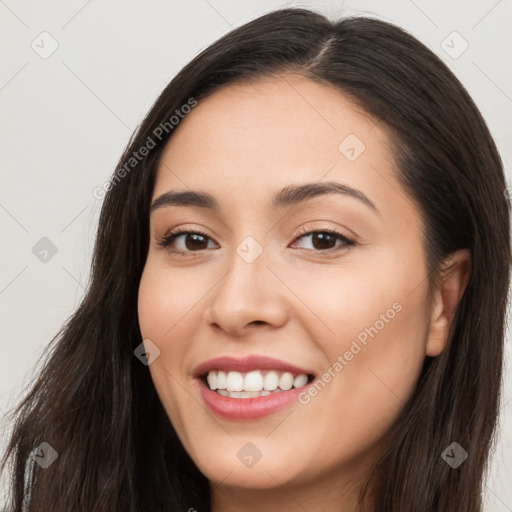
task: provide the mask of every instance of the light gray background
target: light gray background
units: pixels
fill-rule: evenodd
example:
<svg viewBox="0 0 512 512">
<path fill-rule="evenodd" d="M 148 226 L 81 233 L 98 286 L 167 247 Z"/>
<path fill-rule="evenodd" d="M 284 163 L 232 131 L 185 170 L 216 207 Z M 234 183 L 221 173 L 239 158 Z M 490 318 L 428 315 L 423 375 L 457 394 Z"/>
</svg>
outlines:
<svg viewBox="0 0 512 512">
<path fill-rule="evenodd" d="M 0 291 L 1 324 L 0 391 L 0 413 L 9 429 L 10 421 L 4 414 L 24 392 L 45 347 L 76 306 L 86 287 L 97 220 L 101 203 L 92 192 L 109 178 L 131 134 L 161 90 L 185 63 L 218 37 L 265 12 L 283 6 L 314 7 L 331 16 L 364 12 L 389 20 L 407 29 L 439 55 L 462 81 L 482 111 L 498 145 L 510 177 L 512 93 L 512 0 L 481 0 L 449 2 L 420 0 L 289 2 L 270 0 L 249 3 L 232 0 L 152 1 L 98 1 L 37 2 L 0 0 L 0 43 L 3 50 L 0 83 L 2 182 L 0 193 L 1 256 Z M 512 395 L 509 341 L 507 351 L 507 372 L 499 440 L 487 487 L 486 512 L 512 511 Z M 56 245 L 58 252 L 45 263 L 36 258 L 31 249 L 44 236 Z M 41 57 L 54 43 L 59 45 L 53 55 Z M 469 47 L 457 57 L 466 41 Z M 8 432 L 2 433 L 1 450 Z"/>
</svg>

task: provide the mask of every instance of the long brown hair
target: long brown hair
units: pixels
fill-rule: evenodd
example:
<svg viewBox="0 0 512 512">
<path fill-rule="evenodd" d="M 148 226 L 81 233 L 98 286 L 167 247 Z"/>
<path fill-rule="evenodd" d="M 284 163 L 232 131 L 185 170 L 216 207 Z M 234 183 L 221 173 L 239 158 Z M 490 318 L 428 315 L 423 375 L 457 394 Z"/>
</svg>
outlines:
<svg viewBox="0 0 512 512">
<path fill-rule="evenodd" d="M 384 124 L 392 138 L 398 177 L 420 210 L 425 224 L 424 243 L 430 285 L 436 282 L 441 264 L 455 249 L 468 248 L 472 258 L 472 276 L 457 311 L 449 347 L 437 358 L 426 358 L 418 385 L 391 432 L 390 442 L 369 477 L 367 491 L 374 493 L 374 512 L 480 512 L 482 485 L 498 414 L 503 362 L 504 325 L 511 259 L 509 223 L 510 212 L 502 164 L 483 118 L 462 85 L 441 60 L 415 38 L 396 26 L 376 19 L 355 17 L 332 21 L 313 11 L 281 8 L 230 32 L 196 56 L 166 87 L 132 137 L 119 162 L 114 179 L 104 198 L 93 256 L 90 286 L 78 308 L 51 343 L 51 352 L 39 376 L 15 412 L 16 423 L 2 466 L 11 470 L 13 511 L 21 511 L 24 496 L 31 512 L 63 511 L 153 512 L 190 509 L 209 510 L 209 484 L 182 447 L 156 393 L 149 371 L 133 354 L 141 339 L 137 316 L 137 292 L 149 245 L 149 207 L 161 152 L 176 129 L 154 131 L 192 99 L 198 101 L 227 84 L 291 71 L 338 89 Z M 469 453 L 467 460 L 455 471 L 440 456 L 454 440 Z M 46 469 L 33 462 L 32 450 L 44 441 L 57 451 L 58 459 Z M 146 144 L 150 137 L 154 145 L 135 166 L 126 167 L 133 153 Z"/>
</svg>

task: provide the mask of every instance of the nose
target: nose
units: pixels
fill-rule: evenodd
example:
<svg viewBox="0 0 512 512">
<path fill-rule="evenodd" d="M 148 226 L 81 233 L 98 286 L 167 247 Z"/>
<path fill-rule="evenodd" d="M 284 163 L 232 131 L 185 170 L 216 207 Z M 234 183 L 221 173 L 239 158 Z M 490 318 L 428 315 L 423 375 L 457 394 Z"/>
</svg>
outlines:
<svg viewBox="0 0 512 512">
<path fill-rule="evenodd" d="M 232 259 L 232 265 L 209 294 L 210 301 L 205 310 L 205 320 L 208 325 L 221 329 L 231 336 L 240 337 L 256 328 L 277 328 L 282 326 L 287 322 L 289 312 L 285 292 L 285 287 L 276 276 L 275 269 L 269 270 L 264 253 L 251 263 L 247 262 L 236 253 Z"/>
</svg>

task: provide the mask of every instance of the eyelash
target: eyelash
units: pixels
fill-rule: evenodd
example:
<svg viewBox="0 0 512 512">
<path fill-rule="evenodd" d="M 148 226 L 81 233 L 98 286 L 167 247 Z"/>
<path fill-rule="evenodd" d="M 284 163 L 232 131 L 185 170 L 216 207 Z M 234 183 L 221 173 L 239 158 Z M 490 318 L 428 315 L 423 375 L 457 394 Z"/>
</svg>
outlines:
<svg viewBox="0 0 512 512">
<path fill-rule="evenodd" d="M 344 243 L 340 246 L 325 250 L 303 249 L 307 251 L 319 254 L 337 252 L 341 248 L 356 245 L 355 241 L 332 229 L 328 228 L 308 231 L 307 229 L 303 227 L 294 239 L 294 241 L 308 235 L 323 233 L 327 233 L 333 235 Z M 174 250 L 170 248 L 170 244 L 175 241 L 175 239 L 184 234 L 196 234 L 208 239 L 211 239 L 206 233 L 184 229 L 169 232 L 157 241 L 157 245 L 168 250 L 170 252 L 182 256 L 187 256 L 191 254 L 202 252 L 203 251 L 184 251 Z"/>
</svg>

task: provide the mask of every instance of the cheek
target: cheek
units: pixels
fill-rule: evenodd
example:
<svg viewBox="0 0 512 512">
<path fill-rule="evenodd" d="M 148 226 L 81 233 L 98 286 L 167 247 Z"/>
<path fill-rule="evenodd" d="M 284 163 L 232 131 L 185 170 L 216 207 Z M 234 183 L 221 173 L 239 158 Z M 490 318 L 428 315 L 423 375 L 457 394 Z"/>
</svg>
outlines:
<svg viewBox="0 0 512 512">
<path fill-rule="evenodd" d="M 342 266 L 325 267 L 302 272 L 299 279 L 293 271 L 283 277 L 287 282 L 294 283 L 293 291 L 302 304 L 292 299 L 297 304 L 293 318 L 301 322 L 301 327 L 308 332 L 308 336 L 332 362 L 341 354 L 350 349 L 354 340 L 361 346 L 367 357 L 387 358 L 382 349 L 394 351 L 395 347 L 405 355 L 410 352 L 421 351 L 422 337 L 426 328 L 426 282 L 420 264 L 422 258 L 402 260 L 392 251 L 387 251 L 372 259 L 358 256 Z"/>
<path fill-rule="evenodd" d="M 390 257 L 366 268 L 344 268 L 337 276 L 324 274 L 310 275 L 297 292 L 307 298 L 314 315 L 308 314 L 309 321 L 302 323 L 311 339 L 315 341 L 325 363 L 315 396 L 303 396 L 311 410 L 308 415 L 314 418 L 326 417 L 326 410 L 331 421 L 316 426 L 321 430 L 318 439 L 345 437 L 346 446 L 365 446 L 377 441 L 391 426 L 413 392 L 424 362 L 427 326 L 426 309 L 426 285 L 418 259 L 409 261 L 406 266 L 399 258 Z M 321 442 L 317 449 L 323 450 Z M 326 452 L 325 457 L 333 457 Z"/>
<path fill-rule="evenodd" d="M 192 293 L 189 287 L 181 287 L 175 280 L 170 278 L 170 274 L 149 259 L 141 278 L 138 297 L 138 317 L 142 338 L 151 340 L 160 350 L 159 356 L 149 367 L 158 392 L 161 388 L 161 381 L 166 380 L 168 385 L 172 385 L 174 376 L 180 376 L 187 340 L 184 332 L 191 327 L 191 320 L 193 316 L 189 303 L 192 299 Z M 176 289 L 182 290 L 177 294 Z M 169 373 L 167 378 L 165 372 Z"/>
<path fill-rule="evenodd" d="M 149 366 L 150 373 L 161 402 L 177 433 L 187 445 L 187 432 L 185 419 L 187 409 L 194 407 L 189 394 L 185 389 L 189 377 L 185 371 L 187 358 L 190 354 L 191 339 L 199 325 L 198 310 L 194 306 L 204 293 L 190 283 L 186 286 L 179 280 L 179 272 L 170 273 L 168 269 L 163 268 L 149 258 L 140 281 L 138 300 L 138 316 L 142 339 L 149 339 L 159 347 L 161 353 Z"/>
<path fill-rule="evenodd" d="M 159 348 L 163 351 L 172 339 L 173 347 L 179 350 L 181 340 L 186 341 L 180 332 L 187 331 L 190 336 L 190 329 L 197 325 L 198 303 L 205 292 L 201 287 L 202 280 L 200 275 L 194 275 L 193 280 L 188 272 L 186 280 L 181 279 L 179 270 L 172 271 L 150 255 L 140 281 L 138 301 L 138 315 L 142 335 L 146 338 L 158 340 Z"/>
</svg>

